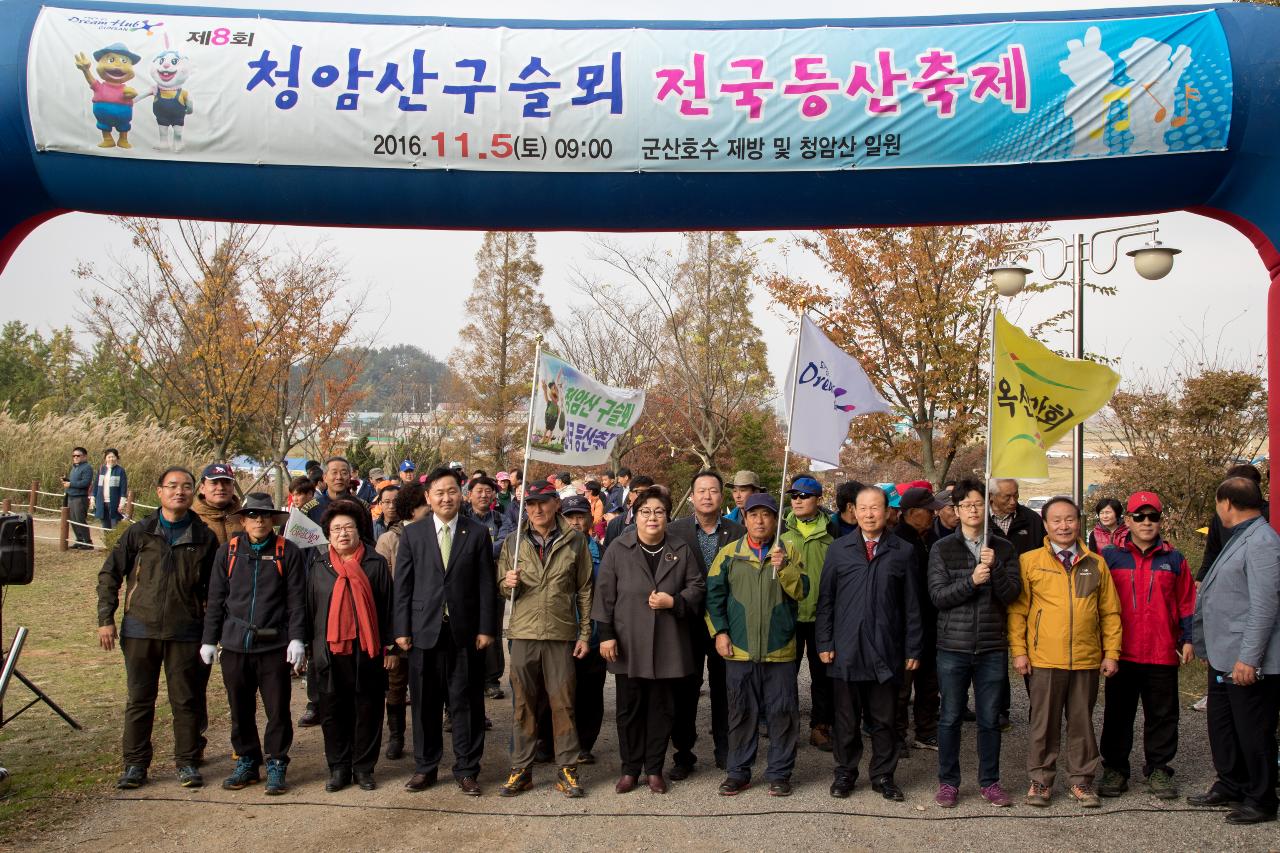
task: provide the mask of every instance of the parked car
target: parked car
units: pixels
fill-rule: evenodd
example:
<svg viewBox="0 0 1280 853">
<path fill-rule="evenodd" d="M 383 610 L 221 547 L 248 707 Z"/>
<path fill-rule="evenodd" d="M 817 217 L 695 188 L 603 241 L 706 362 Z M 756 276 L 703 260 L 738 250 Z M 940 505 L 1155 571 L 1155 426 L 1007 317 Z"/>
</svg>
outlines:
<svg viewBox="0 0 1280 853">
<path fill-rule="evenodd" d="M 1039 512 L 1042 508 L 1051 498 L 1051 496 L 1035 496 L 1027 499 L 1026 506 L 1033 511 Z"/>
</svg>

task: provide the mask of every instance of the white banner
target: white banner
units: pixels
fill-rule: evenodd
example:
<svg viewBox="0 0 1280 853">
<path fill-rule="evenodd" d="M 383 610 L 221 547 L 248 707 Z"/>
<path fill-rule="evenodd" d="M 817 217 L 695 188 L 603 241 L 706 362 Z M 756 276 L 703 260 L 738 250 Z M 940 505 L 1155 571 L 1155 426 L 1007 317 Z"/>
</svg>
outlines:
<svg viewBox="0 0 1280 853">
<path fill-rule="evenodd" d="M 132 12 L 123 4 L 109 12 L 44 7 L 33 31 L 27 61 L 27 100 L 36 149 L 113 158 L 342 167 L 554 172 L 831 170 L 1004 164 L 1224 149 L 1229 131 L 1232 81 L 1225 35 L 1213 11 L 1095 21 L 1042 21 L 896 27 L 812 26 L 541 28 L 275 19 Z"/>
<path fill-rule="evenodd" d="M 286 523 L 284 532 L 285 538 L 301 548 L 307 548 L 329 544 L 323 532 L 322 528 L 296 507 L 292 507 Z"/>
<path fill-rule="evenodd" d="M 539 360 L 534 397 L 530 459 L 570 466 L 594 466 L 608 463 L 614 443 L 640 419 L 646 395 L 643 390 L 623 389 L 603 385 L 558 357 L 543 350 Z"/>
<path fill-rule="evenodd" d="M 830 341 L 808 317 L 803 316 L 797 343 L 800 351 L 789 369 L 784 393 L 791 425 L 789 445 L 793 452 L 838 467 L 841 447 L 848 435 L 850 423 L 853 417 L 874 412 L 890 412 L 890 406 L 873 387 L 857 360 Z"/>
</svg>

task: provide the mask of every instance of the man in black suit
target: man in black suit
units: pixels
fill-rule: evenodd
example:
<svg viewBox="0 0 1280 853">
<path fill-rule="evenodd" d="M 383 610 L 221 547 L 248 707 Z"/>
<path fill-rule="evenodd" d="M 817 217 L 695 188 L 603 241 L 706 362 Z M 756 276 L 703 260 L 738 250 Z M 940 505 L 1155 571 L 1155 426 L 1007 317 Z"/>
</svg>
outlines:
<svg viewBox="0 0 1280 853">
<path fill-rule="evenodd" d="M 463 793 L 477 797 L 481 792 L 477 782 L 485 736 L 484 705 L 485 649 L 494 642 L 499 630 L 495 565 L 487 527 L 459 514 L 462 505 L 461 478 L 452 469 L 440 467 L 428 474 L 426 485 L 431 514 L 405 527 L 396 560 L 394 607 L 394 622 L 397 645 L 409 652 L 415 772 L 404 788 L 418 792 L 435 784 L 443 749 L 441 707 L 446 702 L 451 715 L 455 778 Z"/>
<path fill-rule="evenodd" d="M 724 769 L 728 747 L 728 716 L 724 659 L 715 651 L 714 642 L 699 612 L 698 618 L 688 620 L 693 637 L 694 672 L 675 693 L 675 724 L 671 735 L 675 753 L 670 778 L 677 781 L 686 778 L 694 769 L 697 756 L 691 751 L 697 739 L 696 717 L 703 678 L 703 661 L 706 660 L 712 715 L 712 733 L 716 766 Z M 711 564 L 720 549 L 746 535 L 745 527 L 722 515 L 723 501 L 723 479 L 716 471 L 704 470 L 695 474 L 691 486 L 690 500 L 694 511 L 693 515 L 673 521 L 668 528 L 668 535 L 687 544 L 698 559 L 704 579 Z"/>
</svg>

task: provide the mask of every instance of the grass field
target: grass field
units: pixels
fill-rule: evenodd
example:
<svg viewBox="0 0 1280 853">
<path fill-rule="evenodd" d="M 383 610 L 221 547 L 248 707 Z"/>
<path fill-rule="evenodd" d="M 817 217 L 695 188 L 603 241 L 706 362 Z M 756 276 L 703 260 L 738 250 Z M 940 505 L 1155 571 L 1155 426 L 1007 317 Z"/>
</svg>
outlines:
<svg viewBox="0 0 1280 853">
<path fill-rule="evenodd" d="M 104 652 L 98 645 L 96 633 L 96 583 L 104 552 L 58 552 L 53 544 L 41 542 L 37 546 L 35 579 L 31 585 L 5 587 L 3 639 L 6 649 L 19 625 L 31 631 L 17 667 L 85 727 L 83 732 L 74 731 L 43 703 L 38 703 L 0 731 L 0 763 L 12 773 L 7 794 L 0 802 L 0 843 L 31 835 L 67 815 L 88 792 L 107 792 L 120 771 L 120 741 L 125 689 L 124 665 L 120 651 Z M 156 766 L 164 765 L 172 750 L 171 721 L 162 681 L 155 726 Z M 4 712 L 11 715 L 34 696 L 15 678 L 5 698 Z M 227 715 L 219 683 L 210 706 L 212 726 Z"/>
</svg>

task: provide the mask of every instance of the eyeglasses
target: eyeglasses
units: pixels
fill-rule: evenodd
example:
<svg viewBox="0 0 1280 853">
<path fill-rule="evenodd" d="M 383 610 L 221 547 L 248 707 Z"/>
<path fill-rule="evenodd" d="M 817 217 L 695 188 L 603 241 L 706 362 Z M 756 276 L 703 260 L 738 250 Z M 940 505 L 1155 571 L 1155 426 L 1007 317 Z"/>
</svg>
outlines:
<svg viewBox="0 0 1280 853">
<path fill-rule="evenodd" d="M 666 511 L 663 509 L 644 509 L 637 511 L 636 516 L 643 518 L 647 518 L 660 519 L 666 517 Z"/>
<path fill-rule="evenodd" d="M 352 525 L 331 525 L 330 530 L 330 534 L 349 533 L 354 533 L 357 531 L 357 527 Z"/>
<path fill-rule="evenodd" d="M 981 511 L 983 508 L 983 503 L 968 502 L 962 503 L 956 505 L 957 508 L 967 511 Z"/>
<path fill-rule="evenodd" d="M 792 492 L 788 492 L 786 496 L 793 501 L 811 499 L 809 498 L 815 499 L 819 496 L 796 491 Z"/>
<path fill-rule="evenodd" d="M 249 510 L 242 513 L 246 519 L 253 520 L 257 520 L 265 518 L 272 518 L 274 514 L 266 511 L 253 510 Z"/>
<path fill-rule="evenodd" d="M 1156 511 L 1143 513 L 1141 512 L 1131 513 L 1130 518 L 1135 522 L 1143 522 L 1147 521 L 1160 522 L 1163 513 Z"/>
<path fill-rule="evenodd" d="M 81 458 L 85 455 L 84 454 L 76 452 L 72 454 L 72 458 Z"/>
<path fill-rule="evenodd" d="M 189 483 L 181 483 L 179 484 L 167 483 L 161 486 L 162 489 L 169 491 L 194 492 L 194 486 Z"/>
</svg>

